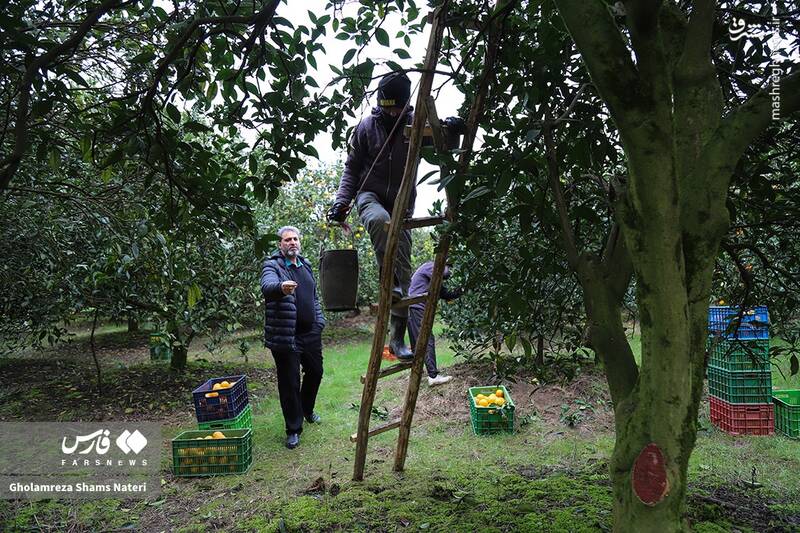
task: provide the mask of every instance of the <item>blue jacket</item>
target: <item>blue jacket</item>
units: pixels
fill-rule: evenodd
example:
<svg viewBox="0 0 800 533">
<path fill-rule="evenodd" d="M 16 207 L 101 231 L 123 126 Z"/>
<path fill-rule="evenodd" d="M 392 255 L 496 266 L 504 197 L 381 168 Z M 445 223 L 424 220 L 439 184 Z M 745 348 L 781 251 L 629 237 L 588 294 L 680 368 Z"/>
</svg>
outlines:
<svg viewBox="0 0 800 533">
<path fill-rule="evenodd" d="M 277 252 L 264 261 L 260 282 L 262 293 L 265 299 L 265 328 L 264 333 L 265 345 L 272 350 L 287 351 L 296 351 L 295 334 L 296 330 L 297 308 L 294 294 L 284 295 L 281 289 L 282 282 L 291 280 L 284 258 Z M 319 332 L 325 327 L 325 321 L 317 294 L 315 280 L 314 289 L 314 304 Z M 298 256 L 302 262 L 303 268 L 307 268 L 313 277 L 313 272 L 305 259 Z"/>
</svg>

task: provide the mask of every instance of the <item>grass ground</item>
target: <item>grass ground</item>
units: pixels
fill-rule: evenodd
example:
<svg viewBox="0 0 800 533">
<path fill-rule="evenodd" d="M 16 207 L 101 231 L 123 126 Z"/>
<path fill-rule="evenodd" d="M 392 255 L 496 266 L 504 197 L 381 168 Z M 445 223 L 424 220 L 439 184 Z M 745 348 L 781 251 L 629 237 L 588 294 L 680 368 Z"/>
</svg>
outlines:
<svg viewBox="0 0 800 533">
<path fill-rule="evenodd" d="M 324 422 L 305 429 L 300 447 L 290 451 L 283 447 L 283 428 L 271 359 L 256 342 L 257 332 L 246 332 L 209 355 L 198 342 L 190 354 L 190 367 L 180 376 L 148 361 L 145 334 L 130 336 L 111 327 L 99 336 L 106 386 L 103 396 L 93 390 L 94 371 L 81 337 L 73 346 L 0 362 L 0 420 L 159 420 L 166 440 L 195 425 L 190 390 L 208 377 L 247 373 L 254 414 L 254 463 L 247 475 L 210 478 L 175 478 L 169 473 L 170 451 L 164 442 L 162 494 L 149 500 L 41 501 L 0 501 L 0 531 L 429 531 L 608 531 L 611 527 L 611 492 L 606 471 L 613 446 L 612 418 L 602 376 L 591 368 L 584 368 L 572 383 L 537 384 L 525 377 L 507 385 L 515 401 L 518 430 L 511 435 L 473 436 L 464 394 L 469 386 L 492 384 L 490 366 L 460 362 L 440 341 L 439 363 L 456 378 L 448 385 L 432 388 L 422 385 L 404 473 L 392 472 L 396 431 L 371 438 L 364 483 L 351 482 L 354 447 L 348 437 L 356 428 L 361 391 L 359 376 L 365 371 L 371 335 L 367 321 L 326 329 L 325 374 L 317 406 Z M 731 437 L 710 426 L 705 402 L 700 415 L 697 447 L 691 459 L 688 517 L 696 531 L 800 531 L 800 443 L 781 437 Z M 407 374 L 401 374 L 380 381 L 374 423 L 399 415 Z M 242 337 L 255 339 L 246 364 L 237 347 Z M 761 489 L 746 488 L 754 472 Z"/>
</svg>

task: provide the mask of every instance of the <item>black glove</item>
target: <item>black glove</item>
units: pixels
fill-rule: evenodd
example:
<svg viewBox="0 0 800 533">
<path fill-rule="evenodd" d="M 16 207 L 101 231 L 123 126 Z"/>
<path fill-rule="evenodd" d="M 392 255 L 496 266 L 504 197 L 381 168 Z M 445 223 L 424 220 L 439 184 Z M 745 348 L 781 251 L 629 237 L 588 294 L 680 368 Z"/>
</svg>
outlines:
<svg viewBox="0 0 800 533">
<path fill-rule="evenodd" d="M 455 135 L 462 135 L 466 134 L 467 130 L 466 123 L 462 118 L 458 117 L 446 117 L 442 122 L 443 126 L 448 129 L 449 132 Z"/>
<path fill-rule="evenodd" d="M 349 211 L 347 205 L 342 202 L 335 202 L 329 209 L 327 213 L 327 220 L 331 222 L 336 222 L 343 223 L 346 219 Z"/>
</svg>

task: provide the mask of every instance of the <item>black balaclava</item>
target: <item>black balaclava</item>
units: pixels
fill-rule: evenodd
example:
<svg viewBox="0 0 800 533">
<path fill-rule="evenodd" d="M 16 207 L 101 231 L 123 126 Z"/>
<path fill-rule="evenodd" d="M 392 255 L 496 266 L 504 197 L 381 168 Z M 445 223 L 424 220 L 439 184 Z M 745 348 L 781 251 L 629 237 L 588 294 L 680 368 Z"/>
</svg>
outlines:
<svg viewBox="0 0 800 533">
<path fill-rule="evenodd" d="M 398 107 L 403 108 L 410 98 L 410 87 L 411 83 L 408 77 L 402 72 L 392 72 L 382 77 L 379 83 L 377 94 L 378 105 L 382 107 Z"/>
<path fill-rule="evenodd" d="M 411 83 L 408 77 L 402 72 L 393 72 L 383 76 L 379 83 L 377 94 L 377 102 L 382 110 L 389 107 L 393 107 L 404 108 L 410 97 L 410 87 Z M 387 131 L 391 131 L 397 121 L 400 117 L 394 117 L 385 112 L 381 112 L 381 119 Z"/>
</svg>

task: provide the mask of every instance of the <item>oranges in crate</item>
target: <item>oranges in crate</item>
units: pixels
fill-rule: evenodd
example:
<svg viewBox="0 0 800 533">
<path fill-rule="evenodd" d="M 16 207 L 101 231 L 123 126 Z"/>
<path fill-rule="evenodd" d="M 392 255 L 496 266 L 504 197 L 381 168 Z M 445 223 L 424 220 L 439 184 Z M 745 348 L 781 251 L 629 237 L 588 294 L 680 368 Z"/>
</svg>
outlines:
<svg viewBox="0 0 800 533">
<path fill-rule="evenodd" d="M 227 380 L 223 380 L 225 381 L 215 383 L 212 387 L 212 391 L 222 390 L 227 389 L 233 387 L 236 383 L 236 381 L 232 382 L 228 382 Z"/>
<path fill-rule="evenodd" d="M 474 398 L 477 407 L 503 407 L 506 402 L 503 391 L 498 389 L 494 392 L 488 395 L 480 394 L 476 395 Z"/>
</svg>

